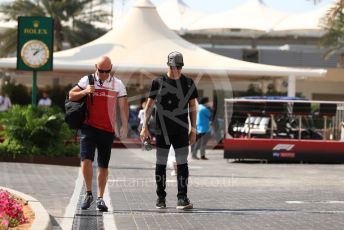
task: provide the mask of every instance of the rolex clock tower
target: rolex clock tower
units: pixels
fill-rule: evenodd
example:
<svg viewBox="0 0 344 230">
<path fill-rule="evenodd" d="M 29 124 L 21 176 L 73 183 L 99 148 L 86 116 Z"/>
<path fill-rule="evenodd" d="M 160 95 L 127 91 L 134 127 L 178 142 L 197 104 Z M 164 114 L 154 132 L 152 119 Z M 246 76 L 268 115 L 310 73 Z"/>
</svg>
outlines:
<svg viewBox="0 0 344 230">
<path fill-rule="evenodd" d="M 32 106 L 35 107 L 37 103 L 37 72 L 42 71 L 49 71 L 53 70 L 53 22 L 52 18 L 42 17 L 35 17 L 20 16 L 18 19 L 18 30 L 17 53 L 17 70 L 32 71 L 33 75 L 32 82 Z"/>
<path fill-rule="evenodd" d="M 42 71 L 49 71 L 53 69 L 53 21 L 51 18 L 41 17 L 28 17 L 19 17 L 18 22 L 18 31 L 17 64 L 17 70 Z"/>
</svg>

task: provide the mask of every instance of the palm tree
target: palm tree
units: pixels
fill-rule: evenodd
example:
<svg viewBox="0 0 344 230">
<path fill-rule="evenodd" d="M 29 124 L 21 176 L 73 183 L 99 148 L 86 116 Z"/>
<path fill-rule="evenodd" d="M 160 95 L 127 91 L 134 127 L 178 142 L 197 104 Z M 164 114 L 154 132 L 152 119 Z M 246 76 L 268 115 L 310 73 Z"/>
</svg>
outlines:
<svg viewBox="0 0 344 230">
<path fill-rule="evenodd" d="M 104 22 L 109 19 L 110 14 L 102 9 L 102 6 L 110 1 L 108 0 L 16 0 L 9 3 L 0 4 L 0 12 L 5 16 L 5 20 L 17 20 L 17 16 L 41 16 L 52 17 L 54 20 L 54 50 L 57 51 L 61 50 L 64 42 L 68 43 L 73 47 L 86 43 L 100 36 L 106 32 L 105 29 L 97 28 L 91 23 Z M 0 35 L 0 56 L 7 56 L 16 51 L 17 29 L 8 29 L 6 32 Z"/>
<path fill-rule="evenodd" d="M 327 33 L 322 37 L 320 42 L 321 46 L 325 47 L 329 47 L 329 49 L 325 54 L 325 58 L 327 58 L 334 54 L 338 51 L 342 49 L 344 46 L 344 12 L 343 14 L 344 6 L 344 0 L 337 0 L 337 1 L 334 6 L 330 9 L 325 18 L 324 25 L 324 29 L 325 29 Z"/>
</svg>

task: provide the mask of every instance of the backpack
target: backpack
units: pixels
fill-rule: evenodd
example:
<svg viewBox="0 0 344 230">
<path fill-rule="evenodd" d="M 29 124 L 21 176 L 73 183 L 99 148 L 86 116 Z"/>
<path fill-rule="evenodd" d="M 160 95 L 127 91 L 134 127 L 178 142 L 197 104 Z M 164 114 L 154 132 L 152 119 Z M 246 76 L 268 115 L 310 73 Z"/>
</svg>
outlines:
<svg viewBox="0 0 344 230">
<path fill-rule="evenodd" d="M 65 101 L 65 112 L 64 119 L 65 121 L 71 129 L 80 129 L 85 120 L 89 115 L 89 113 L 87 109 L 87 104 L 86 102 L 87 96 L 82 97 L 80 100 L 76 101 L 70 101 L 69 99 L 69 95 L 67 94 Z M 88 77 L 89 83 L 90 85 L 94 85 L 94 78 L 92 74 L 91 73 Z M 93 98 L 91 94 L 91 103 L 93 103 Z"/>
</svg>

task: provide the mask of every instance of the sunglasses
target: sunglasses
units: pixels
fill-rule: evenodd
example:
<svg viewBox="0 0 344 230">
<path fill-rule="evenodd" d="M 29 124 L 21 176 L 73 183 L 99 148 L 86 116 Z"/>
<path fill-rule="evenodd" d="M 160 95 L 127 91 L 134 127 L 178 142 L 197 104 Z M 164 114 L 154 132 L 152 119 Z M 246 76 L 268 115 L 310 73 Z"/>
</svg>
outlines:
<svg viewBox="0 0 344 230">
<path fill-rule="evenodd" d="M 106 70 L 98 69 L 97 69 L 99 73 L 103 74 L 104 73 L 110 73 L 111 71 L 111 69 Z"/>
<path fill-rule="evenodd" d="M 174 69 L 181 70 L 182 68 L 182 66 L 172 66 L 169 68 Z"/>
</svg>

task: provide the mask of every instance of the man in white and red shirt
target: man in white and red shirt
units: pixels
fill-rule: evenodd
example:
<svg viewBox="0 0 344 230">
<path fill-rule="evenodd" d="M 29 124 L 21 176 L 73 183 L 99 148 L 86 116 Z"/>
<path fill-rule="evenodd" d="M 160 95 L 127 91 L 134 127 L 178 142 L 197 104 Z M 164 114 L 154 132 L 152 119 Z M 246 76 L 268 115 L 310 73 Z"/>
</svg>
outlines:
<svg viewBox="0 0 344 230">
<path fill-rule="evenodd" d="M 126 138 L 128 130 L 128 105 L 126 89 L 122 81 L 110 74 L 112 67 L 111 61 L 109 57 L 103 56 L 95 66 L 97 71 L 93 74 L 94 81 L 94 85 L 90 85 L 88 76 L 82 77 L 76 86 L 72 88 L 69 94 L 70 101 L 76 101 L 87 95 L 87 103 L 88 115 L 81 129 L 80 144 L 81 166 L 86 188 L 86 194 L 84 200 L 81 205 L 81 209 L 88 209 L 93 202 L 92 187 L 92 176 L 93 172 L 92 167 L 96 147 L 98 150 L 98 156 L 97 160 L 98 164 L 98 189 L 97 208 L 101 211 L 107 211 L 108 209 L 104 202 L 103 197 L 108 175 L 108 166 L 110 158 L 112 144 L 116 128 L 116 106 L 118 103 L 120 110 L 120 115 L 122 124 L 119 133 L 120 138 Z"/>
</svg>

